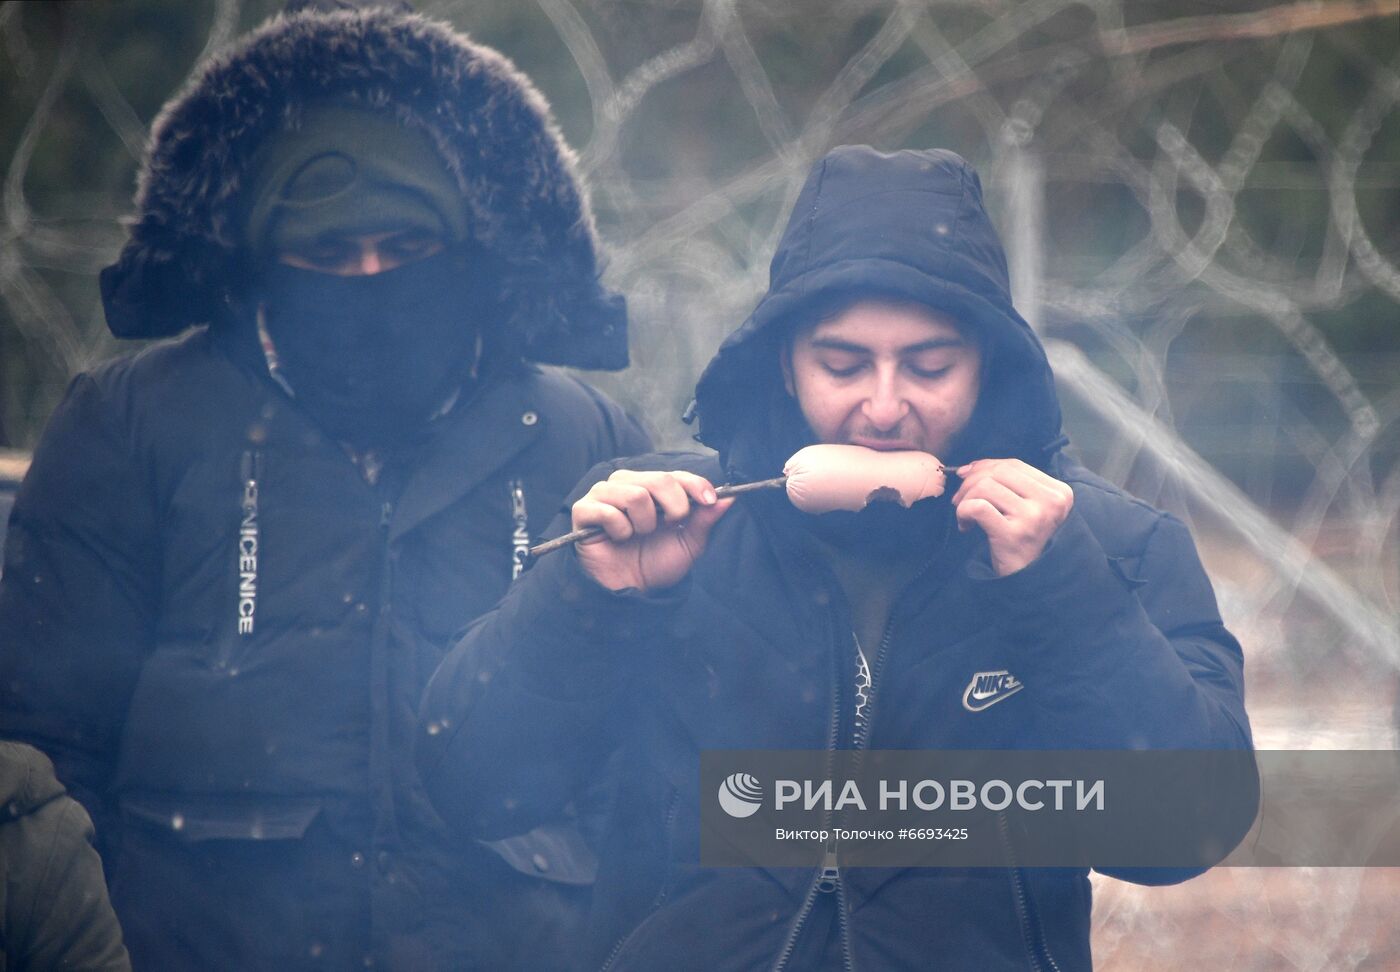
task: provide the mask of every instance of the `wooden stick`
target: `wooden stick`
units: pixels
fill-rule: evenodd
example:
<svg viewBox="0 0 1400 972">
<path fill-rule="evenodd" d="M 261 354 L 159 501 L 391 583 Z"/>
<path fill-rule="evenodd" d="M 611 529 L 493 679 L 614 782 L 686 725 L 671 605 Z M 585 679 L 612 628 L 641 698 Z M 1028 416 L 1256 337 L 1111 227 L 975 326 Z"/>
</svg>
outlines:
<svg viewBox="0 0 1400 972">
<path fill-rule="evenodd" d="M 530 548 L 528 552 L 530 557 L 538 557 L 582 540 L 590 539 L 603 534 L 603 529 L 595 526 L 574 530 L 559 537 L 542 543 Z M 746 483 L 720 486 L 715 488 L 716 498 L 720 499 L 762 489 L 786 487 L 787 476 L 780 476 L 775 478 Z"/>
</svg>

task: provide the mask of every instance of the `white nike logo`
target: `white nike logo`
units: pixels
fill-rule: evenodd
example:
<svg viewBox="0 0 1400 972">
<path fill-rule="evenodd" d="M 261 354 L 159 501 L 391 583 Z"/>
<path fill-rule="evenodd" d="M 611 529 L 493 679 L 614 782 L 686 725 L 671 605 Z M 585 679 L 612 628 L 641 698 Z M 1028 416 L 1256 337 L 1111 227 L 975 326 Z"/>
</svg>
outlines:
<svg viewBox="0 0 1400 972">
<path fill-rule="evenodd" d="M 1026 686 L 1006 670 L 974 673 L 964 693 L 962 703 L 964 708 L 971 712 L 981 711 L 1021 691 Z"/>
</svg>

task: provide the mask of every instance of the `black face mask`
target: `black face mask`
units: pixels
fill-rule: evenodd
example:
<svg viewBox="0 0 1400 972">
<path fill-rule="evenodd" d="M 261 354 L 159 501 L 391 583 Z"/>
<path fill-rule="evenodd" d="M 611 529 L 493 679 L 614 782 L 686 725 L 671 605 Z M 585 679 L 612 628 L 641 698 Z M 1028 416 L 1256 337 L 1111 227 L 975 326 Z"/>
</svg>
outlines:
<svg viewBox="0 0 1400 972">
<path fill-rule="evenodd" d="M 457 255 L 446 252 L 380 273 L 366 276 L 340 276 L 274 264 L 263 273 L 261 295 L 269 334 L 276 347 L 280 366 L 298 401 L 333 439 L 364 448 L 396 445 L 418 433 L 468 378 L 476 359 L 478 330 L 472 314 L 480 311 Z"/>
</svg>

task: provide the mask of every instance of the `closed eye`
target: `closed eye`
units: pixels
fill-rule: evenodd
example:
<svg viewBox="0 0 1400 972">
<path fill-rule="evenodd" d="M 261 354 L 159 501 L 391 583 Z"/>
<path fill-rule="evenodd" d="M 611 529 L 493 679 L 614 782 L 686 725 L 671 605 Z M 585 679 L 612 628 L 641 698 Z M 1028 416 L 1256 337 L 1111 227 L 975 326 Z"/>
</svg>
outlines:
<svg viewBox="0 0 1400 972">
<path fill-rule="evenodd" d="M 939 378 L 953 369 L 951 365 L 933 369 L 920 368 L 912 365 L 908 367 L 911 373 L 920 378 L 929 379 Z"/>
<path fill-rule="evenodd" d="M 443 239 L 429 234 L 413 233 L 391 237 L 380 244 L 382 251 L 391 258 L 399 262 L 407 262 L 433 255 L 444 247 Z"/>
<path fill-rule="evenodd" d="M 353 261 L 358 254 L 358 249 L 343 244 L 325 243 L 303 247 L 292 254 L 295 258 L 299 258 L 301 262 L 317 268 L 337 268 Z"/>
</svg>

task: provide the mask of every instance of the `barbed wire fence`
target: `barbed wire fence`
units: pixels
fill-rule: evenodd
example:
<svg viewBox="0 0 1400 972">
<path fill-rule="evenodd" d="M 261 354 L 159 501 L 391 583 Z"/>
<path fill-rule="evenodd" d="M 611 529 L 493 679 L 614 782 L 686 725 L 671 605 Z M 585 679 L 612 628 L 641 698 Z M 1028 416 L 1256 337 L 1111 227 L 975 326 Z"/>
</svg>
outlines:
<svg viewBox="0 0 1400 972">
<path fill-rule="evenodd" d="M 1045 337 L 1061 383 L 1110 425 L 1118 439 L 1102 470 L 1122 482 L 1145 454 L 1159 464 L 1174 488 L 1217 517 L 1277 570 L 1275 581 L 1248 609 L 1279 611 L 1294 593 L 1309 597 L 1388 670 L 1400 666 L 1394 555 L 1396 468 L 1376 480 L 1374 448 L 1399 417 L 1394 391 L 1373 402 L 1313 317 L 1352 306 L 1364 292 L 1380 295 L 1393 316 L 1400 301 L 1400 271 L 1371 238 L 1357 205 L 1357 175 L 1378 128 L 1397 105 L 1400 58 L 1384 64 L 1354 51 L 1355 64 L 1364 79 L 1342 132 L 1333 138 L 1295 93 L 1321 30 L 1378 18 L 1394 29 L 1395 3 L 1294 4 L 1233 16 L 1221 15 L 1128 27 L 1121 3 L 1091 4 L 1098 28 L 1088 40 L 992 60 L 1031 28 L 1080 3 L 979 4 L 992 15 L 981 29 L 956 41 L 940 30 L 938 12 L 966 4 L 853 2 L 839 8 L 848 21 L 879 17 L 878 30 L 823 91 L 800 127 L 784 113 L 734 0 L 703 3 L 693 38 L 656 54 L 616 82 L 610 76 L 594 32 L 569 0 L 540 0 L 578 66 L 593 104 L 593 133 L 581 157 L 612 225 L 613 278 L 634 296 L 642 328 L 665 332 L 677 367 L 658 369 L 666 378 L 691 376 L 759 293 L 781 220 L 752 220 L 736 247 L 732 225 L 736 212 L 760 202 L 773 214 L 786 211 L 812 162 L 837 142 L 902 145 L 917 126 L 951 102 L 965 102 L 983 128 L 982 153 L 1011 252 L 1018 304 Z M 1290 524 L 1279 524 L 1176 434 L 1169 415 L 1167 356 L 1174 338 L 1192 318 L 1248 315 L 1253 327 L 1272 330 L 1299 361 L 1345 416 L 1342 435 L 1310 427 L 1315 474 Z M 733 75 L 732 98 L 755 117 L 770 152 L 659 219 L 617 151 L 619 136 L 647 91 L 708 60 L 723 58 Z M 1312 229 L 1326 242 L 1314 267 L 1260 245 L 1237 217 L 1237 199 L 1249 186 L 1267 143 L 1282 126 L 1297 134 L 1315 155 L 1314 177 L 1331 202 L 1325 219 Z M 1150 222 L 1141 239 L 1100 272 L 1077 278 L 1046 273 L 1046 249 L 1074 248 L 1075 242 L 1045 228 L 1046 195 L 1058 182 L 1113 181 L 1129 191 Z M 1249 54 L 1273 65 L 1247 100 L 1232 136 L 1213 164 L 1161 110 L 1145 112 L 1132 133 L 1122 132 L 1128 107 L 1218 70 L 1233 55 L 1219 44 L 1250 39 L 1276 42 Z M 1311 552 L 1323 524 L 1339 503 L 1366 528 L 1351 582 Z M 1114 351 L 1131 373 L 1130 390 L 1077 347 L 1071 333 L 1086 327 Z M 1094 61 L 1115 80 L 1095 103 L 1064 103 L 1068 84 Z M 911 44 L 928 59 L 893 81 L 870 84 L 888 60 Z M 651 388 L 646 414 L 674 414 L 674 386 Z M 1149 52 L 1185 44 L 1216 45 L 1152 64 L 1140 63 Z M 1202 199 L 1205 211 L 1194 229 L 1184 227 L 1181 197 L 1187 192 Z M 1008 109 L 984 75 L 1021 77 Z M 1151 157 L 1129 146 L 1134 135 L 1150 139 Z M 678 310 L 676 291 L 700 296 Z"/>
<path fill-rule="evenodd" d="M 586 173 L 610 256 L 608 280 L 630 297 L 635 366 L 621 377 L 589 376 L 650 421 L 662 444 L 685 447 L 690 431 L 678 419 L 702 364 L 761 294 L 781 225 L 811 164 L 838 143 L 953 148 L 978 164 L 1009 250 L 1018 305 L 1044 338 L 1069 410 L 1070 433 L 1099 472 L 1195 522 L 1228 619 L 1247 645 L 1255 725 L 1261 746 L 1393 748 L 1400 641 L 1400 249 L 1400 0 L 1216 4 L 1117 0 L 538 0 L 532 4 L 418 0 L 421 11 L 446 18 L 516 57 L 554 100 Z M 40 43 L 18 3 L 0 3 L 0 66 L 23 83 L 0 190 L 0 341 L 15 357 L 0 370 L 11 438 L 30 442 L 66 377 L 115 352 L 96 300 L 95 274 L 119 249 L 129 190 L 32 201 L 29 189 L 45 142 L 71 136 L 62 106 L 81 100 L 105 128 L 107 150 L 131 168 L 143 147 L 149 118 L 132 106 L 82 12 L 70 14 L 54 44 Z M 1364 877 L 1339 871 L 1325 878 L 1331 902 L 1256 960 L 1241 951 L 1236 968 L 1359 968 L 1400 943 L 1355 945 Z M 1187 919 L 1134 889 L 1099 889 L 1095 948 L 1125 969 L 1138 967 L 1126 942 L 1164 943 L 1163 969 L 1187 930 L 1226 914 L 1238 940 L 1241 911 Z M 272 10 L 271 0 L 214 0 L 191 52 L 202 57 Z M 1207 879 L 1237 895 L 1258 895 L 1267 877 L 1236 873 Z"/>
</svg>

